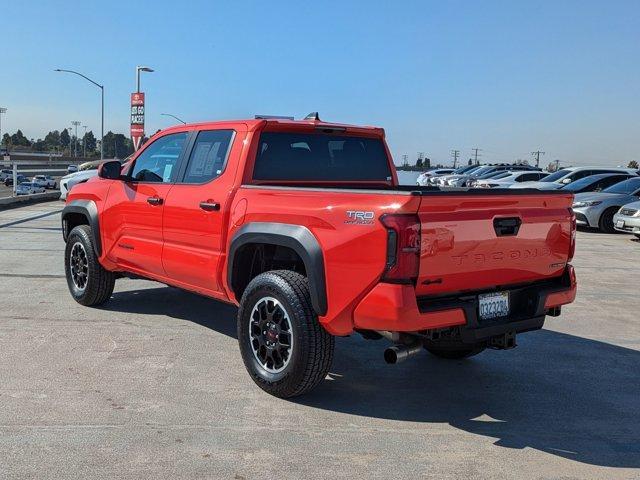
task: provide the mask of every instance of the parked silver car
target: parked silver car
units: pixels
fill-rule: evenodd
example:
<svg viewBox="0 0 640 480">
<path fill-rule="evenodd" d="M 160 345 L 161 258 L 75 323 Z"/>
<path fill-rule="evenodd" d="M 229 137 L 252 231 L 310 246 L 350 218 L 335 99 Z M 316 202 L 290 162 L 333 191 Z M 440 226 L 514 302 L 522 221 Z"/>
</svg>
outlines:
<svg viewBox="0 0 640 480">
<path fill-rule="evenodd" d="M 616 184 L 607 188 L 601 192 L 596 192 L 580 193 L 575 196 L 573 207 L 578 225 L 583 226 L 597 228 L 606 233 L 614 233 L 614 216 L 622 206 L 638 200 L 640 196 L 640 177 L 634 177 Z"/>
<path fill-rule="evenodd" d="M 640 201 L 636 201 L 625 205 L 614 215 L 613 221 L 615 230 L 627 233 L 632 233 L 640 240 Z"/>
</svg>

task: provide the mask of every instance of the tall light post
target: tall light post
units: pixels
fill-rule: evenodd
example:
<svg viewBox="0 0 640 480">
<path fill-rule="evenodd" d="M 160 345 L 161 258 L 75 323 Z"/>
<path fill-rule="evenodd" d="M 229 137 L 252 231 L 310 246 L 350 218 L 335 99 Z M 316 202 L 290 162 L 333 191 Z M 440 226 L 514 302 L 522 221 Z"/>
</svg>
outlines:
<svg viewBox="0 0 640 480">
<path fill-rule="evenodd" d="M 139 93 L 140 91 L 140 72 L 148 72 L 150 73 L 155 71 L 152 68 L 144 66 L 137 66 L 136 69 L 136 92 Z"/>
<path fill-rule="evenodd" d="M 83 146 L 83 156 L 86 160 L 86 138 L 87 126 L 83 124 L 84 132 L 82 144 Z"/>
<path fill-rule="evenodd" d="M 178 117 L 172 114 L 164 113 L 159 114 L 163 116 L 168 116 L 173 118 L 182 123 L 186 125 L 186 122 L 181 119 Z"/>
<path fill-rule="evenodd" d="M 101 159 L 104 159 L 104 152 L 102 139 L 104 138 L 104 86 L 99 84 L 86 76 L 78 72 L 70 70 L 62 69 L 55 69 L 56 73 L 57 72 L 71 73 L 79 76 L 85 79 L 96 86 L 101 89 Z"/>
<path fill-rule="evenodd" d="M 1 146 L 3 141 L 2 132 L 1 122 L 2 120 L 2 115 L 6 113 L 7 112 L 7 108 L 3 107 L 0 107 L 0 146 Z"/>
<path fill-rule="evenodd" d="M 81 125 L 81 122 L 79 121 L 72 121 L 71 124 L 75 127 L 75 131 L 74 150 L 74 157 L 77 157 L 77 151 L 78 141 L 77 130 L 79 125 Z"/>
</svg>

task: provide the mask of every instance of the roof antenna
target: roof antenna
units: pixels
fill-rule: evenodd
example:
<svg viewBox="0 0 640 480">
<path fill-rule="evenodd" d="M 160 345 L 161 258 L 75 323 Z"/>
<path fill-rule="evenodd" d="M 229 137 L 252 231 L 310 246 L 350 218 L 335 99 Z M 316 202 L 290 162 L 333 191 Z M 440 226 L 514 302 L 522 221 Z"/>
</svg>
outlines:
<svg viewBox="0 0 640 480">
<path fill-rule="evenodd" d="M 303 120 L 314 121 L 321 121 L 318 112 L 312 112 L 308 114 Z"/>
</svg>

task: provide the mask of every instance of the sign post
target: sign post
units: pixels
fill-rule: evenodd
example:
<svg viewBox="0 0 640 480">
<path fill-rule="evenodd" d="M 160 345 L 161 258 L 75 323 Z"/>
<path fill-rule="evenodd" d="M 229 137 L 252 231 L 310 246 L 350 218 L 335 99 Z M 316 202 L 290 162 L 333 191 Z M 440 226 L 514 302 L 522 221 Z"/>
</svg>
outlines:
<svg viewBox="0 0 640 480">
<path fill-rule="evenodd" d="M 142 92 L 136 92 L 131 94 L 131 110 L 130 131 L 135 152 L 139 149 L 142 140 L 144 136 L 144 122 L 145 94 Z"/>
</svg>

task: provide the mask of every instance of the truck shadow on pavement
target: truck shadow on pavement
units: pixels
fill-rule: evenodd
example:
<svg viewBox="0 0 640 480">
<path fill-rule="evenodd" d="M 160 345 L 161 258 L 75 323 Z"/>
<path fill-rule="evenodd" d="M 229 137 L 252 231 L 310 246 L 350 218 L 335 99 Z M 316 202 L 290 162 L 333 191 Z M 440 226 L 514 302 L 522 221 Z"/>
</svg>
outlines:
<svg viewBox="0 0 640 480">
<path fill-rule="evenodd" d="M 296 401 L 306 405 L 360 416 L 413 422 L 446 423 L 470 433 L 496 438 L 495 446 L 519 449 L 528 447 L 584 463 L 612 467 L 640 467 L 640 352 L 600 342 L 542 329 L 518 337 L 519 347 L 510 351 L 486 351 L 473 358 L 462 360 L 442 360 L 427 354 L 408 359 L 405 363 L 393 366 L 383 365 L 382 352 L 385 342 L 368 342 L 355 338 L 339 339 L 330 376 L 319 388 Z"/>
<path fill-rule="evenodd" d="M 520 449 L 528 447 L 587 464 L 616 467 L 640 468 L 640 352 L 610 344 L 546 330 L 519 335 L 519 347 L 510 351 L 486 351 L 475 357 L 464 360 L 441 360 L 425 352 L 395 366 L 385 365 L 381 354 L 388 344 L 384 341 L 365 341 L 357 335 L 337 339 L 334 361 L 328 378 L 309 394 L 292 400 L 301 405 L 375 419 L 417 422 L 416 429 L 427 428 L 419 423 L 447 423 L 464 431 L 497 439 L 495 444 L 502 447 Z M 231 306 L 173 288 L 160 287 L 135 291 L 117 291 L 103 309 L 144 314 L 159 314 L 196 323 L 236 339 L 236 308 Z"/>
</svg>

